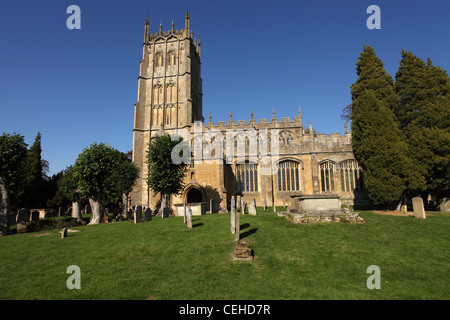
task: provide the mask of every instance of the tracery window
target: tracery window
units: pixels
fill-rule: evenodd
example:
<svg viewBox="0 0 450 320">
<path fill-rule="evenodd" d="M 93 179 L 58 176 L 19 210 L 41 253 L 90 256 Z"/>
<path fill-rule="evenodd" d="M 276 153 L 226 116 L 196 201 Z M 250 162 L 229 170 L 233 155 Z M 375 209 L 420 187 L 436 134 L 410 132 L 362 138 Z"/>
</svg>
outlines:
<svg viewBox="0 0 450 320">
<path fill-rule="evenodd" d="M 335 171 L 335 166 L 334 162 L 326 161 L 319 164 L 320 179 L 321 189 L 322 192 L 326 192 L 335 191 L 334 175 Z"/>
<path fill-rule="evenodd" d="M 237 181 L 242 187 L 243 192 L 258 192 L 258 166 L 256 163 L 248 162 L 248 161 L 242 164 L 236 164 L 236 173 Z"/>
<path fill-rule="evenodd" d="M 278 191 L 296 191 L 300 190 L 301 181 L 299 167 L 299 163 L 291 160 L 287 160 L 279 163 L 278 176 Z"/>
<path fill-rule="evenodd" d="M 288 131 L 284 131 L 279 134 L 279 142 L 286 146 L 293 143 L 294 142 L 294 138 L 291 132 Z"/>
<path fill-rule="evenodd" d="M 341 185 L 341 191 L 346 192 L 358 191 L 363 190 L 362 171 L 358 164 L 357 160 L 347 160 L 340 163 L 339 166 Z"/>
</svg>

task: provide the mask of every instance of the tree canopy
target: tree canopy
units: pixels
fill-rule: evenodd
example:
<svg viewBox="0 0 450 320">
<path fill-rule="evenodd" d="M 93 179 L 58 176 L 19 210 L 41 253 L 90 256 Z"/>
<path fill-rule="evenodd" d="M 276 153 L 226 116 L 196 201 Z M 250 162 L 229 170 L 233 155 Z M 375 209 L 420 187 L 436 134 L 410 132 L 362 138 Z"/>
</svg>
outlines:
<svg viewBox="0 0 450 320">
<path fill-rule="evenodd" d="M 148 171 L 147 182 L 149 188 L 153 191 L 155 195 L 159 193 L 164 194 L 177 194 L 183 189 L 183 181 L 186 171 L 186 164 L 183 163 L 179 164 L 172 160 L 172 152 L 179 143 L 183 143 L 182 138 L 178 141 L 173 141 L 170 136 L 166 135 L 167 136 L 160 136 L 154 139 L 149 145 L 147 156 Z"/>
<path fill-rule="evenodd" d="M 69 171 L 77 187 L 77 193 L 82 197 L 89 198 L 93 212 L 93 217 L 91 224 L 99 223 L 101 215 L 102 201 L 117 201 L 121 198 L 123 193 L 129 192 L 139 174 L 139 170 L 136 165 L 128 160 L 126 155 L 108 145 L 94 143 L 86 148 L 78 157 L 72 169 L 73 173 Z"/>
<path fill-rule="evenodd" d="M 3 133 L 0 137 L 0 234 L 9 234 L 9 228 L 10 197 L 16 195 L 24 175 L 25 161 L 27 153 L 27 146 L 22 135 L 14 133 L 15 134 L 9 134 Z"/>
</svg>

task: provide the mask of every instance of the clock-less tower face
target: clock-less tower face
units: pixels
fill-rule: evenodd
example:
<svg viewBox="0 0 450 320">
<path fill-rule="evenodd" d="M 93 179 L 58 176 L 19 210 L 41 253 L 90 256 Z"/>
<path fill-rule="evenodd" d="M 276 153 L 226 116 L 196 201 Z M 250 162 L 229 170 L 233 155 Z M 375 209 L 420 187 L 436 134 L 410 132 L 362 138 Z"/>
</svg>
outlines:
<svg viewBox="0 0 450 320">
<path fill-rule="evenodd" d="M 203 121 L 202 108 L 202 87 L 200 53 L 200 40 L 193 38 L 193 33 L 190 29 L 190 18 L 187 12 L 185 19 L 185 29 L 175 31 L 173 22 L 170 31 L 163 31 L 160 24 L 158 33 L 150 34 L 148 18 L 145 23 L 143 50 L 143 57 L 140 63 L 140 71 L 138 79 L 138 99 L 135 105 L 133 137 L 133 160 L 141 170 L 141 176 L 138 180 L 131 194 L 134 204 L 148 205 L 148 195 L 147 186 L 143 179 L 147 176 L 147 169 L 145 163 L 145 158 L 148 144 L 154 136 L 162 129 L 169 134 L 178 128 L 190 127 L 196 121 Z"/>
</svg>

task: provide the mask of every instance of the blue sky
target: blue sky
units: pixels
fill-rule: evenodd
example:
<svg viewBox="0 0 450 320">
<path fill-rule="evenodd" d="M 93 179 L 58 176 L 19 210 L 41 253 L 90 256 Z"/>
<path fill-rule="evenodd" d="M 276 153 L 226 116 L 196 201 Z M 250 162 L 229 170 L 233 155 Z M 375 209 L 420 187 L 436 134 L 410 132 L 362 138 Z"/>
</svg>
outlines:
<svg viewBox="0 0 450 320">
<path fill-rule="evenodd" d="M 74 163 L 79 153 L 93 142 L 107 143 L 124 153 L 132 149 L 133 109 L 137 98 L 137 80 L 142 52 L 144 22 L 148 12 L 151 33 L 157 32 L 161 22 L 164 30 L 169 30 L 173 20 L 176 28 L 182 30 L 187 7 L 191 18 L 191 28 L 200 38 L 202 46 L 203 112 L 206 122 L 211 111 L 213 122 L 229 120 L 230 110 L 234 120 L 248 120 L 252 109 L 255 119 L 271 118 L 274 107 L 278 118 L 296 116 L 300 105 L 304 123 L 323 133 L 344 132 L 344 123 L 340 117 L 343 108 L 351 102 L 350 87 L 356 80 L 356 63 L 364 44 L 372 46 L 389 74 L 394 77 L 399 65 L 401 48 L 409 50 L 424 60 L 429 56 L 435 65 L 450 70 L 450 0 L 411 0 L 271 1 L 259 0 L 195 1 L 179 0 L 163 1 L 39 0 L 3 0 L 0 12 L 0 132 L 21 133 L 30 146 L 39 131 L 42 135 L 42 157 L 50 163 L 50 174 L 54 174 Z M 366 27 L 367 7 L 373 4 L 381 8 L 381 30 L 370 30 Z M 74 4 L 81 8 L 81 30 L 67 30 L 67 7 Z"/>
</svg>

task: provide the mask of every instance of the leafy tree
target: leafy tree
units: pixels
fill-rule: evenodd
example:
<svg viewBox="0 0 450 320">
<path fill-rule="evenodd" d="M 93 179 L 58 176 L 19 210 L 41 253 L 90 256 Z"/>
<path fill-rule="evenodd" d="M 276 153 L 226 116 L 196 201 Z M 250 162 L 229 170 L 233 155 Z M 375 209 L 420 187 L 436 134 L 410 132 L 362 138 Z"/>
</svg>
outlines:
<svg viewBox="0 0 450 320">
<path fill-rule="evenodd" d="M 186 164 L 182 163 L 178 164 L 172 160 L 172 151 L 176 149 L 176 145 L 184 143 L 182 138 L 178 141 L 172 141 L 171 137 L 167 135 L 161 135 L 153 140 L 149 145 L 149 148 L 147 154 L 148 174 L 147 181 L 148 186 L 154 193 L 154 195 L 161 194 L 161 208 L 163 209 L 170 206 L 170 198 L 171 194 L 177 194 L 183 189 L 183 181 L 186 171 Z M 184 151 L 180 151 L 181 154 Z"/>
<path fill-rule="evenodd" d="M 365 45 L 357 64 L 357 71 L 358 79 L 351 87 L 352 99 L 351 127 L 352 131 L 352 145 L 355 157 L 364 170 L 364 181 L 369 197 L 374 205 L 387 208 L 399 201 L 404 191 L 409 187 L 408 182 L 415 180 L 410 178 L 414 172 L 410 172 L 411 162 L 407 155 L 407 147 L 402 138 L 394 112 L 399 100 L 395 91 L 394 82 L 391 76 L 384 70 L 382 62 L 375 54 L 373 48 Z"/>
<path fill-rule="evenodd" d="M 10 225 L 9 221 L 10 205 L 10 196 L 15 194 L 17 191 L 24 174 L 24 168 L 27 151 L 27 145 L 24 140 L 23 136 L 15 133 L 11 135 L 3 133 L 0 137 L 0 234 L 8 235 Z"/>
<path fill-rule="evenodd" d="M 400 127 L 409 148 L 409 156 L 413 162 L 414 170 L 426 178 L 426 186 L 420 192 L 426 188 L 429 192 L 439 196 L 449 196 L 448 182 L 450 178 L 448 168 L 450 164 L 450 85 L 448 73 L 439 67 L 433 66 L 430 59 L 425 62 L 410 52 L 402 50 L 402 58 L 399 69 L 396 75 L 396 89 L 401 101 L 395 110 L 400 123 Z"/>
<path fill-rule="evenodd" d="M 75 163 L 73 177 L 76 181 L 77 188 L 80 195 L 89 199 L 93 214 L 90 224 L 98 224 L 103 213 L 102 200 L 106 201 L 121 197 L 121 195 L 132 187 L 138 175 L 139 170 L 134 163 L 129 162 L 124 154 L 108 145 L 94 143 L 89 147 L 85 148 L 83 152 L 78 157 Z"/>
</svg>

